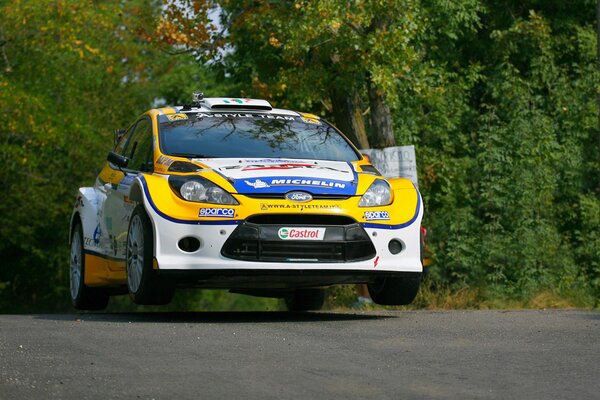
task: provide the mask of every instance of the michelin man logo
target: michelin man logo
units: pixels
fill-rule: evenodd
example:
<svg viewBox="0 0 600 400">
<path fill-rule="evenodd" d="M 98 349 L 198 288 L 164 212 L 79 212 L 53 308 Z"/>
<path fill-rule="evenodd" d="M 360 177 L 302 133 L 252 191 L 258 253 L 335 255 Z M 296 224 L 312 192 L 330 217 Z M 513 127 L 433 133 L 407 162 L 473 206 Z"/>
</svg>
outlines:
<svg viewBox="0 0 600 400">
<path fill-rule="evenodd" d="M 260 180 L 261 179 L 257 179 L 253 182 L 245 180 L 244 182 L 248 185 L 256 189 L 265 188 L 267 188 L 271 186 L 265 182 Z"/>
</svg>

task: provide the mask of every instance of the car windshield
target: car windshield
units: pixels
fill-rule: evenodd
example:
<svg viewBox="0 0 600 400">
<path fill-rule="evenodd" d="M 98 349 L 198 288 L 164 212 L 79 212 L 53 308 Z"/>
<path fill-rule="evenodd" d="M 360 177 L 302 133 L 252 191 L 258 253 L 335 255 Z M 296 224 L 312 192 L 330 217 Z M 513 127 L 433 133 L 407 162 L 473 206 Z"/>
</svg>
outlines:
<svg viewBox="0 0 600 400">
<path fill-rule="evenodd" d="M 160 121 L 159 136 L 161 151 L 167 155 L 195 158 L 270 158 L 274 157 L 342 161 L 349 162 L 358 160 L 359 156 L 346 139 L 335 130 L 332 126 L 321 120 L 298 116 L 251 113 L 199 113 L 195 114 L 186 114 L 184 119 L 175 118 L 171 121 L 165 116 L 161 116 Z"/>
</svg>

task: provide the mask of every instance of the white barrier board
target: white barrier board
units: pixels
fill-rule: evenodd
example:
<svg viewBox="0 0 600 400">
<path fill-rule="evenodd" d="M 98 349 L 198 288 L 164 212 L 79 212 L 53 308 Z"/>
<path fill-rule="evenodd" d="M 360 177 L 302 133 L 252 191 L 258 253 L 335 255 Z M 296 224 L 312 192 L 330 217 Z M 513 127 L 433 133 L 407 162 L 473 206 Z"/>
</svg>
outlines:
<svg viewBox="0 0 600 400">
<path fill-rule="evenodd" d="M 390 147 L 382 149 L 365 149 L 360 152 L 369 156 L 373 165 L 387 178 L 392 178 L 401 177 L 410 179 L 418 188 L 418 181 L 415 149 L 413 145 L 403 146 Z"/>
</svg>

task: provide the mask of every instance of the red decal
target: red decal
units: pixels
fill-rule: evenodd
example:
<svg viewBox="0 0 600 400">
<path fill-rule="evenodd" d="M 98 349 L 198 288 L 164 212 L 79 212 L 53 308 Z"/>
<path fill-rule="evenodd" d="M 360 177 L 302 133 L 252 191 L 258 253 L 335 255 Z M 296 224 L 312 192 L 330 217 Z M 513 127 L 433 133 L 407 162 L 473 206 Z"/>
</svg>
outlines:
<svg viewBox="0 0 600 400">
<path fill-rule="evenodd" d="M 309 164 L 276 164 L 274 165 L 254 165 L 243 168 L 242 171 L 266 170 L 284 170 L 298 168 L 312 168 L 316 166 Z"/>
<path fill-rule="evenodd" d="M 374 261 L 374 268 L 376 268 L 378 264 L 379 258 L 379 257 L 378 255 Z"/>
</svg>

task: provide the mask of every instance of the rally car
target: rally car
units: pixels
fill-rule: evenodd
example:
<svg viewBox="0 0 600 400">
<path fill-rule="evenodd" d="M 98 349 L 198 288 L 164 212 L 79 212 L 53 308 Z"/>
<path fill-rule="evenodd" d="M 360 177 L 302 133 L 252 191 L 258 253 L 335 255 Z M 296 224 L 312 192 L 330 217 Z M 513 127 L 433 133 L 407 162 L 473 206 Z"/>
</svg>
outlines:
<svg viewBox="0 0 600 400">
<path fill-rule="evenodd" d="M 129 293 L 134 303 L 157 305 L 169 303 L 177 287 L 219 288 L 252 295 L 284 298 L 290 310 L 319 309 L 323 303 L 325 287 L 337 284 L 366 283 L 375 303 L 391 305 L 409 304 L 417 294 L 423 269 L 420 256 L 420 224 L 423 212 L 421 196 L 409 179 L 385 179 L 369 161 L 332 125 L 315 115 L 275 108 L 266 100 L 230 98 L 205 98 L 197 92 L 191 105 L 153 109 L 140 116 L 130 128 L 115 132 L 115 143 L 93 186 L 79 189 L 70 225 L 70 292 L 73 305 L 79 309 L 104 309 L 111 295 Z"/>
</svg>

